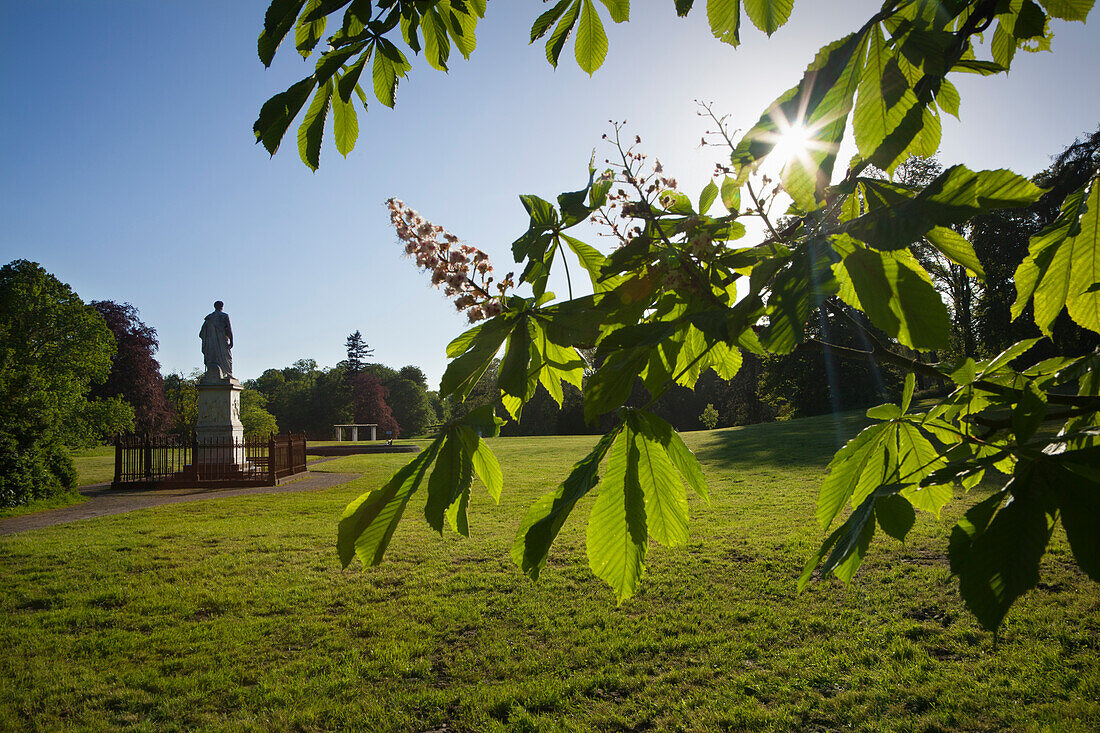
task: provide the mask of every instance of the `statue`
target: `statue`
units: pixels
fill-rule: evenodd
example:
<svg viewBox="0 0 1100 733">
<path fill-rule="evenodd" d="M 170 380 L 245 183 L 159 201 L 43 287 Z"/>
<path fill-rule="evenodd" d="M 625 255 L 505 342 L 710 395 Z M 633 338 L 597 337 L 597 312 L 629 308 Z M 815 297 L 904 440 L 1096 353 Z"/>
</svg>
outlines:
<svg viewBox="0 0 1100 733">
<path fill-rule="evenodd" d="M 222 311 L 224 304 L 219 300 L 214 303 L 215 311 L 206 316 L 199 333 L 206 370 L 203 381 L 215 380 L 220 381 L 232 378 L 232 357 L 230 351 L 233 346 L 233 336 L 229 316 Z"/>
</svg>

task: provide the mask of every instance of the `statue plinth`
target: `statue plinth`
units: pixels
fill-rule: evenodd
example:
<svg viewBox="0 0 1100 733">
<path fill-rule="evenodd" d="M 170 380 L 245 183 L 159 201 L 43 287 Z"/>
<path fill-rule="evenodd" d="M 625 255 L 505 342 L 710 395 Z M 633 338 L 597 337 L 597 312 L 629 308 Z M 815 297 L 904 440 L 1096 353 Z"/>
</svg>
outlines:
<svg viewBox="0 0 1100 733">
<path fill-rule="evenodd" d="M 198 396 L 196 423 L 196 438 L 200 444 L 213 442 L 224 443 L 229 451 L 229 444 L 241 443 L 244 437 L 243 426 L 240 420 L 240 396 L 243 388 L 237 380 L 231 377 L 227 379 L 212 379 L 207 375 L 197 384 Z M 201 462 L 227 462 L 227 457 L 210 455 L 208 459 Z M 238 463 L 234 459 L 229 463 Z"/>
</svg>

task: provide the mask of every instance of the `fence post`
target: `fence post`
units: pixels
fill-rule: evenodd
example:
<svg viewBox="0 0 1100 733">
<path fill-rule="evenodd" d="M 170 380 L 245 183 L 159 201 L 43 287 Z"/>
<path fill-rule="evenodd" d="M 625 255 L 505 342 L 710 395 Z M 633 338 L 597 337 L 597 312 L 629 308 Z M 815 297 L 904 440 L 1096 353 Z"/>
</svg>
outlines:
<svg viewBox="0 0 1100 733">
<path fill-rule="evenodd" d="M 197 480 L 200 478 L 199 471 L 199 461 L 198 457 L 199 447 L 197 435 L 197 432 L 192 432 L 192 448 L 191 461 L 192 471 L 194 475 L 194 479 Z"/>
<path fill-rule="evenodd" d="M 277 481 L 276 435 L 272 431 L 269 435 L 269 452 L 268 457 L 269 479 L 272 485 L 276 485 Z"/>
<path fill-rule="evenodd" d="M 141 437 L 142 453 L 143 475 L 147 482 L 152 479 L 152 449 L 150 437 L 147 433 Z"/>
<path fill-rule="evenodd" d="M 117 484 L 121 483 L 122 465 L 122 437 L 120 433 L 115 435 L 115 454 L 114 477 L 113 482 Z"/>
</svg>

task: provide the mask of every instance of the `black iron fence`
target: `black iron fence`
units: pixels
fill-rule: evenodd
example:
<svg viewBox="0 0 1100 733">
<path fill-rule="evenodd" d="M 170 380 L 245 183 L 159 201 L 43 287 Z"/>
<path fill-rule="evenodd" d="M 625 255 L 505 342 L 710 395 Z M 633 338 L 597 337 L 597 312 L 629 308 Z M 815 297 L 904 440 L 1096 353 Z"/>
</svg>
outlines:
<svg viewBox="0 0 1100 733">
<path fill-rule="evenodd" d="M 127 435 L 116 437 L 114 486 L 133 488 L 175 484 L 217 487 L 258 485 L 275 485 L 279 478 L 306 471 L 306 440 L 304 435 L 273 435 L 267 438 L 248 437 L 240 440 L 200 438 L 196 436 L 167 435 L 163 436 Z"/>
</svg>

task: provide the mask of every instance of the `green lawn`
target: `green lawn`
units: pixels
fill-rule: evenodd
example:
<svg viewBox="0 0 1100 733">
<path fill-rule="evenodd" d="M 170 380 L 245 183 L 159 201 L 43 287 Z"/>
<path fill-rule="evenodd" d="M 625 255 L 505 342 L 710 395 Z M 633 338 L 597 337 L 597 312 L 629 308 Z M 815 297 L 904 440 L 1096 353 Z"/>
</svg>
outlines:
<svg viewBox="0 0 1100 733">
<path fill-rule="evenodd" d="M 95 448 L 79 451 L 74 451 L 72 455 L 78 476 L 78 485 L 83 486 L 98 483 L 112 481 L 114 474 L 114 464 L 115 448 L 111 446 L 101 446 Z"/>
<path fill-rule="evenodd" d="M 686 434 L 709 474 L 712 504 L 692 500 L 692 541 L 686 549 L 652 548 L 649 578 L 640 594 L 620 607 L 587 568 L 582 535 L 590 498 L 566 525 L 537 586 L 522 577 L 507 555 L 524 506 L 559 480 L 595 441 L 594 437 L 513 438 L 492 440 L 506 473 L 506 492 L 499 508 L 480 490 L 470 508 L 471 540 L 430 531 L 415 499 L 382 567 L 339 569 L 334 550 L 335 525 L 346 503 L 410 458 L 406 455 L 351 456 L 321 464 L 318 470 L 363 472 L 355 484 L 317 493 L 263 495 L 174 505 L 1 538 L 0 729 L 497 731 L 526 730 L 1092 731 L 1100 726 L 1100 589 L 1076 569 L 1061 535 L 1044 561 L 1042 587 L 1017 603 L 1006 621 L 998 648 L 963 609 L 943 555 L 952 521 L 976 495 L 953 504 L 942 521 L 921 517 L 906 546 L 878 538 L 851 588 L 825 581 L 796 596 L 794 579 L 821 536 L 812 523 L 817 486 L 836 443 L 854 433 L 861 419 L 848 416 Z"/>
</svg>

